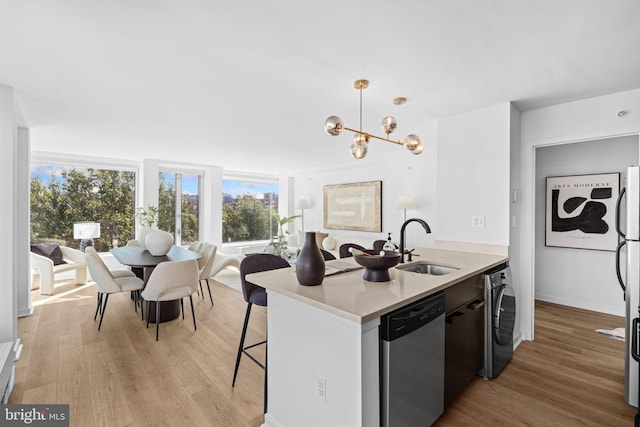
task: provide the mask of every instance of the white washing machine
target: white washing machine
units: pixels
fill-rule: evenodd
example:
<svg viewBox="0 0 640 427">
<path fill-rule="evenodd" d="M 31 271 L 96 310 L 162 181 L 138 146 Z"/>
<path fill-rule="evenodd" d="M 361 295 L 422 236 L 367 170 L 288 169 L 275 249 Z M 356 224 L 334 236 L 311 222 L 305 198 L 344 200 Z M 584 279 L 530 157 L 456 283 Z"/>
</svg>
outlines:
<svg viewBox="0 0 640 427">
<path fill-rule="evenodd" d="M 484 342 L 485 358 L 484 365 L 478 374 L 487 379 L 496 378 L 510 361 L 513 353 L 513 334 L 516 316 L 516 302 L 514 289 L 511 285 L 511 274 L 509 266 L 505 263 L 485 272 L 485 323 Z"/>
</svg>

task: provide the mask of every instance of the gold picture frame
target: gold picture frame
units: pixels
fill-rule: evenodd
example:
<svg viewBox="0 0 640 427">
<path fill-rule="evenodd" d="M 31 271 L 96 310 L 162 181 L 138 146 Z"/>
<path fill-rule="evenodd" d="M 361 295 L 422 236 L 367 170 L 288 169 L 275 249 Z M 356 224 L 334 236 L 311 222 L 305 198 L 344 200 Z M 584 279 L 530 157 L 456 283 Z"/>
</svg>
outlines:
<svg viewBox="0 0 640 427">
<path fill-rule="evenodd" d="M 382 181 L 365 182 L 329 185 L 324 185 L 323 200 L 323 224 L 325 229 L 347 230 L 376 232 L 382 232 Z"/>
</svg>

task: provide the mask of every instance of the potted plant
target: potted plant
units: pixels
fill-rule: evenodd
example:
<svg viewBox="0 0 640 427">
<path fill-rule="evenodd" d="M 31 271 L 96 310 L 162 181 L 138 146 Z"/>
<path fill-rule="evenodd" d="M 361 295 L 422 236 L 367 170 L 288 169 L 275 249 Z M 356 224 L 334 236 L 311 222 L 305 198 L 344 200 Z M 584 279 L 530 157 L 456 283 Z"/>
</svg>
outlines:
<svg viewBox="0 0 640 427">
<path fill-rule="evenodd" d="M 146 210 L 142 207 L 138 207 L 136 211 L 136 218 L 141 228 L 151 228 L 157 223 L 159 211 L 157 207 L 150 204 Z"/>
<path fill-rule="evenodd" d="M 292 222 L 296 219 L 300 217 L 300 215 L 296 215 L 289 217 L 281 217 L 277 211 L 270 212 L 278 224 L 278 235 L 270 241 L 269 246 L 273 248 L 274 254 L 284 258 L 287 256 L 287 241 L 285 232 L 283 227 L 287 224 Z"/>
</svg>

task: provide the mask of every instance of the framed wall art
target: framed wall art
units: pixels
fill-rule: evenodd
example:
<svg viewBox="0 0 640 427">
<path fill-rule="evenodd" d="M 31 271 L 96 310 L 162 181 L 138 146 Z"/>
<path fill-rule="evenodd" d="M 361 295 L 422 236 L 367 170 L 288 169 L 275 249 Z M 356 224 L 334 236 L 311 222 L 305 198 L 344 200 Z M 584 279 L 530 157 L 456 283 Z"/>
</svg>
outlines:
<svg viewBox="0 0 640 427">
<path fill-rule="evenodd" d="M 328 229 L 382 232 L 382 181 L 371 181 L 366 182 L 330 185 L 325 185 L 323 195 L 323 227 Z"/>
<path fill-rule="evenodd" d="M 620 177 L 619 173 L 550 177 L 546 177 L 546 213 L 545 246 L 614 251 L 619 241 L 615 226 L 615 207 L 619 193 Z"/>
</svg>

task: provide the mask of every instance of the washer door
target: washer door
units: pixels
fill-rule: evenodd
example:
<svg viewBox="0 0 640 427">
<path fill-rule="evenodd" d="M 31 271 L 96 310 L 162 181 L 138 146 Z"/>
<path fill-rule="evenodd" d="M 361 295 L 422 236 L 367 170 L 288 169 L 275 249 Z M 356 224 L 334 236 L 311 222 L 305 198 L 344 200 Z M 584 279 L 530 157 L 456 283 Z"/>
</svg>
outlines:
<svg viewBox="0 0 640 427">
<path fill-rule="evenodd" d="M 494 310 L 494 338 L 497 344 L 502 345 L 507 345 L 513 342 L 513 332 L 515 324 L 516 312 L 515 293 L 512 287 L 508 285 L 504 285 L 499 291 L 496 301 Z"/>
</svg>

